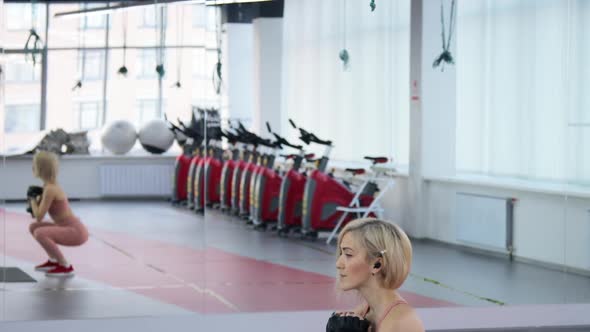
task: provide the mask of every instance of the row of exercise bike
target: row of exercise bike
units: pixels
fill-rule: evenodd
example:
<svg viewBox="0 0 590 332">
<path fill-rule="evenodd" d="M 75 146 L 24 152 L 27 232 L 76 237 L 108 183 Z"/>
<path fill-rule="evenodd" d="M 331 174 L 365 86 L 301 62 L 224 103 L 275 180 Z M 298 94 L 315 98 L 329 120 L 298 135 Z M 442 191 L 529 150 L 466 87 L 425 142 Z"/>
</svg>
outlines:
<svg viewBox="0 0 590 332">
<path fill-rule="evenodd" d="M 344 170 L 351 178 L 365 174 L 363 182 L 354 188 L 353 184 L 334 176 L 334 171 L 327 172 L 329 157 L 333 144 L 330 140 L 323 140 L 289 120 L 292 127 L 298 131 L 299 138 L 304 145 L 293 144 L 272 130 L 267 122 L 267 128 L 273 139 L 265 139 L 248 130 L 239 122 L 228 129 L 222 129 L 218 110 L 193 108 L 191 120 L 187 125 L 178 119 L 178 125 L 168 122 L 184 152 L 177 157 L 175 162 L 171 202 L 201 213 L 207 208 L 214 208 L 243 218 L 257 230 L 273 230 L 283 237 L 296 234 L 305 239 L 316 239 L 321 231 L 332 232 L 328 239 L 329 243 L 340 228 L 356 217 L 380 216 L 383 210 L 378 202 L 385 191 L 393 185 L 393 180 L 385 181 L 385 188 L 379 188 L 377 180 L 382 179 L 386 169 L 378 166 L 389 162 L 387 157 L 363 157 L 371 163 L 372 174 L 366 174 L 365 168 L 348 168 Z M 321 158 L 314 159 L 314 154 L 306 154 L 305 146 L 315 143 L 326 148 Z M 280 170 L 277 161 L 279 156 L 283 158 L 282 166 L 291 165 L 288 170 Z M 280 154 L 286 148 L 296 153 Z"/>
</svg>

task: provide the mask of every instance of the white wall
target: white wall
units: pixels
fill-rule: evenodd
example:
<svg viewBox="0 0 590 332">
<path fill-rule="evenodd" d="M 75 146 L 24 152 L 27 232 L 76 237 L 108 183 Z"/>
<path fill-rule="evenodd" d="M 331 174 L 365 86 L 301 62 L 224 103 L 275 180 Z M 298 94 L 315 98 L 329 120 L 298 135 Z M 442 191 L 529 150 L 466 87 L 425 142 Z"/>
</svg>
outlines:
<svg viewBox="0 0 590 332">
<path fill-rule="evenodd" d="M 410 235 L 420 238 L 428 238 L 455 244 L 461 244 L 456 240 L 455 205 L 456 192 L 464 192 L 503 197 L 513 197 L 517 199 L 514 211 L 514 254 L 517 259 L 537 261 L 550 264 L 563 265 L 590 272 L 590 193 L 566 197 L 566 190 L 544 190 L 542 185 L 535 184 L 536 189 L 522 184 L 501 186 L 496 184 L 473 181 L 463 181 L 455 174 L 456 122 L 456 83 L 455 66 L 445 65 L 444 71 L 432 68 L 432 62 L 441 53 L 440 3 L 422 0 L 413 0 L 412 5 L 411 78 L 410 166 L 408 179 L 398 178 L 396 191 L 387 195 L 385 207 L 394 210 L 386 211 L 392 220 L 399 222 Z M 460 61 L 455 51 L 455 42 L 450 49 L 456 61 Z M 450 0 L 445 0 L 445 8 L 450 8 Z"/>
<path fill-rule="evenodd" d="M 503 197 L 513 197 L 517 199 L 514 210 L 514 254 L 518 257 L 553 264 L 564 265 L 590 271 L 590 215 L 588 211 L 590 204 L 588 198 L 577 198 L 571 197 L 566 199 L 564 195 L 534 192 L 525 189 L 521 190 L 494 188 L 488 186 L 472 184 L 458 184 L 433 181 L 428 183 L 429 203 L 428 208 L 429 214 L 428 218 L 427 237 L 451 243 L 457 243 L 454 232 L 456 228 L 454 213 L 456 192 L 465 192 Z"/>
<path fill-rule="evenodd" d="M 391 220 L 397 224 L 408 233 L 410 233 L 412 222 L 410 212 L 410 198 L 408 194 L 409 190 L 409 180 L 407 176 L 398 176 L 394 178 L 395 182 L 393 188 L 383 195 L 381 206 L 384 208 L 384 218 L 387 220 Z"/>
<path fill-rule="evenodd" d="M 126 165 L 140 169 L 142 165 L 165 165 L 174 166 L 175 155 L 123 156 L 73 156 L 64 156 L 60 158 L 60 168 L 58 176 L 58 181 L 70 198 L 93 199 L 102 198 L 100 169 L 100 165 Z M 0 169 L 0 200 L 18 200 L 25 199 L 27 187 L 31 185 L 41 185 L 40 180 L 33 177 L 32 172 L 32 156 L 20 156 L 22 157 L 7 158 Z M 153 177 L 157 176 L 169 181 L 173 175 L 169 174 L 144 174 L 142 181 L 154 182 Z M 162 192 L 166 193 L 167 198 L 172 189 L 170 183 L 162 185 L 169 188 L 162 188 Z M 135 193 L 133 197 L 143 196 Z"/>
<path fill-rule="evenodd" d="M 410 124 L 410 161 L 408 194 L 411 198 L 409 215 L 412 222 L 407 225 L 407 232 L 416 237 L 425 237 L 427 215 L 423 215 L 427 208 L 425 199 L 427 195 L 424 187 L 423 178 L 427 176 L 451 176 L 455 174 L 455 135 L 456 129 L 455 122 L 455 67 L 446 65 L 443 72 L 440 67 L 434 69 L 431 63 L 442 53 L 440 15 L 440 6 L 427 1 L 420 0 L 412 2 L 410 83 L 410 99 L 411 103 Z M 451 53 L 455 53 L 455 43 L 451 43 Z M 445 0 L 445 6 L 450 7 L 450 0 Z"/>
<path fill-rule="evenodd" d="M 290 127 L 286 119 L 291 118 L 300 126 L 322 138 L 333 141 L 334 147 L 330 157 L 336 161 L 362 161 L 363 156 L 386 156 L 400 164 L 408 165 L 409 108 L 408 95 L 410 21 L 409 23 L 410 0 L 381 1 L 373 13 L 364 1 L 318 0 L 286 0 L 283 20 L 282 107 L 284 135 L 296 141 L 298 133 Z M 338 57 L 343 48 L 349 53 L 349 62 L 346 67 Z M 321 155 L 324 148 L 310 145 L 308 151 Z"/>
<path fill-rule="evenodd" d="M 423 142 L 423 125 L 422 84 L 422 69 L 421 62 L 414 59 L 421 59 L 423 51 L 422 28 L 423 30 L 423 0 L 418 0 L 411 3 L 410 52 L 410 86 L 410 107 L 409 172 L 407 191 L 408 202 L 407 213 L 408 219 L 404 223 L 404 229 L 410 236 L 419 237 L 424 237 L 421 224 L 423 224 L 425 207 L 423 181 Z"/>
<path fill-rule="evenodd" d="M 422 155 L 423 175 L 428 176 L 447 176 L 455 174 L 455 161 L 456 157 L 455 148 L 456 124 L 455 110 L 456 106 L 456 74 L 454 65 L 444 65 L 444 71 L 441 71 L 441 67 L 433 68 L 433 61 L 442 53 L 440 14 L 440 2 L 435 4 L 431 1 L 424 1 L 422 23 L 422 52 L 420 61 L 422 70 L 422 96 L 421 101 L 423 114 L 421 131 L 422 137 Z M 456 60 L 456 43 L 453 39 L 451 43 L 451 53 Z M 451 5 L 451 0 L 443 1 L 447 16 Z"/>
<path fill-rule="evenodd" d="M 254 118 L 253 129 L 261 133 L 267 133 L 266 122 L 268 121 L 274 131 L 280 134 L 282 121 L 287 121 L 282 119 L 280 110 L 281 104 L 281 86 L 282 52 L 282 18 L 258 18 L 253 21 L 254 45 L 254 79 L 253 83 L 254 89 Z"/>
<path fill-rule="evenodd" d="M 515 186 L 490 184 L 453 177 L 448 179 L 431 179 L 424 182 L 423 198 L 424 204 L 423 219 L 420 223 L 421 227 L 421 237 L 463 246 L 456 238 L 455 201 L 457 192 L 517 199 L 514 206 L 513 233 L 514 256 L 517 260 L 534 262 L 554 266 L 565 266 L 583 273 L 590 273 L 590 193 L 575 196 L 542 190 Z M 414 237 L 413 231 L 414 215 L 410 212 L 413 206 L 410 201 L 409 188 L 410 183 L 408 178 L 402 176 L 396 178 L 396 187 L 385 195 L 383 204 L 386 218 L 395 222 Z"/>
<path fill-rule="evenodd" d="M 230 117 L 242 119 L 246 126 L 252 125 L 254 117 L 255 97 L 255 91 L 253 82 L 254 74 L 254 37 L 252 24 L 232 23 L 225 23 L 227 52 L 227 78 L 225 81 L 228 91 L 228 104 Z"/>
<path fill-rule="evenodd" d="M 503 185 L 473 181 L 464 181 L 455 173 L 456 147 L 456 66 L 445 64 L 444 69 L 432 67 L 433 60 L 442 52 L 440 14 L 440 1 L 412 0 L 410 83 L 410 167 L 407 177 L 401 176 L 396 178 L 396 187 L 384 196 L 385 217 L 399 224 L 412 236 L 418 238 L 428 238 L 453 244 L 461 244 L 456 240 L 455 205 L 456 192 L 464 192 L 503 197 L 513 197 L 517 199 L 514 211 L 514 254 L 516 259 L 536 261 L 549 264 L 563 265 L 590 272 L 590 195 L 574 195 L 566 199 L 563 191 L 535 189 L 525 185 Z M 461 61 L 453 41 L 450 50 L 457 63 Z M 445 9 L 449 10 L 451 1 L 444 0 Z"/>
</svg>

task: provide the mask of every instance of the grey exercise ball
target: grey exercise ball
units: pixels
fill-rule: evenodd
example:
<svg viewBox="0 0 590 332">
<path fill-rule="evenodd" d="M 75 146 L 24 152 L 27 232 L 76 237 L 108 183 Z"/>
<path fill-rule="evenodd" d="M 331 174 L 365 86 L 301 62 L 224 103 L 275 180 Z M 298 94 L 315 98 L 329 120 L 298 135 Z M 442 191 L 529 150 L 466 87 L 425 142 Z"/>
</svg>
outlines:
<svg viewBox="0 0 590 332">
<path fill-rule="evenodd" d="M 106 149 L 112 153 L 120 155 L 128 152 L 132 149 L 136 142 L 137 134 L 135 127 L 131 122 L 124 120 L 118 120 L 109 124 L 105 127 L 101 136 L 101 142 Z"/>
<path fill-rule="evenodd" d="M 161 154 L 167 151 L 172 146 L 175 137 L 173 132 L 169 129 L 167 124 L 164 120 L 154 119 L 143 125 L 139 132 L 139 140 L 144 149 L 153 154 Z"/>
</svg>

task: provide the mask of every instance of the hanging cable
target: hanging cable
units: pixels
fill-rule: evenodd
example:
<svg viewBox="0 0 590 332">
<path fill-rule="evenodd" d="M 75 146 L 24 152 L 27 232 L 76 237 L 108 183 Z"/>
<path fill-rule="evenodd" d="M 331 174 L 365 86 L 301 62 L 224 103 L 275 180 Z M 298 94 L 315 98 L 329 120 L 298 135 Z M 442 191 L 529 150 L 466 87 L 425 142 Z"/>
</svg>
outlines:
<svg viewBox="0 0 590 332">
<path fill-rule="evenodd" d="M 163 65 L 164 59 L 164 51 L 165 35 L 164 16 L 163 12 L 165 7 L 162 7 L 159 11 L 159 21 L 158 18 L 158 13 L 157 0 L 155 0 L 155 6 L 154 4 L 156 22 L 155 26 L 156 38 L 156 42 L 159 44 L 156 48 L 156 58 L 157 64 L 156 69 L 159 79 L 163 78 L 165 74 L 164 63 Z"/>
<path fill-rule="evenodd" d="M 87 25 L 87 17 L 85 16 L 81 18 L 83 23 L 78 34 L 78 58 L 82 60 L 79 65 L 80 74 L 79 72 L 80 77 L 72 89 L 72 91 L 82 88 L 82 82 L 84 81 L 85 75 L 86 54 L 85 43 L 85 36 Z"/>
<path fill-rule="evenodd" d="M 441 32 L 443 52 L 437 57 L 433 63 L 433 68 L 437 68 L 442 62 L 441 71 L 444 71 L 444 63 L 450 64 L 454 64 L 454 60 L 450 52 L 450 46 L 454 30 L 455 20 L 455 0 L 451 0 L 451 8 L 449 22 L 449 26 L 448 39 L 445 38 L 444 8 L 443 4 L 443 0 L 441 0 Z"/>
<path fill-rule="evenodd" d="M 122 15 L 122 22 L 123 44 L 123 66 L 119 68 L 118 73 L 119 74 L 123 76 L 127 76 L 128 70 L 126 66 L 126 61 L 127 39 L 127 27 L 128 19 L 127 12 L 123 10 Z"/>
<path fill-rule="evenodd" d="M 25 53 L 25 61 L 29 61 L 29 55 L 32 62 L 34 67 L 37 62 L 37 57 L 43 47 L 43 42 L 41 38 L 36 31 L 35 26 L 36 21 L 37 23 L 37 7 L 36 0 L 31 0 L 31 28 L 26 42 L 24 47 Z"/>
<path fill-rule="evenodd" d="M 216 62 L 213 76 L 213 80 L 212 78 L 214 88 L 217 95 L 221 94 L 222 81 L 223 83 L 222 76 L 222 63 L 221 40 L 222 33 L 221 28 L 221 18 L 220 11 L 216 8 L 216 28 L 217 50 L 217 64 Z"/>
<path fill-rule="evenodd" d="M 342 62 L 343 68 L 345 71 L 349 69 L 349 62 L 350 58 L 349 53 L 346 47 L 346 0 L 342 0 L 343 8 L 343 39 L 342 37 L 343 48 L 339 53 L 339 57 Z"/>
<path fill-rule="evenodd" d="M 182 55 L 183 51 L 182 47 L 183 43 L 184 21 L 185 14 L 181 6 L 177 6 L 177 18 L 176 23 L 177 21 L 177 28 L 176 26 L 177 32 L 176 40 L 178 47 L 176 48 L 177 66 L 177 80 L 173 87 L 180 88 L 182 86 L 180 81 L 182 64 Z"/>
</svg>

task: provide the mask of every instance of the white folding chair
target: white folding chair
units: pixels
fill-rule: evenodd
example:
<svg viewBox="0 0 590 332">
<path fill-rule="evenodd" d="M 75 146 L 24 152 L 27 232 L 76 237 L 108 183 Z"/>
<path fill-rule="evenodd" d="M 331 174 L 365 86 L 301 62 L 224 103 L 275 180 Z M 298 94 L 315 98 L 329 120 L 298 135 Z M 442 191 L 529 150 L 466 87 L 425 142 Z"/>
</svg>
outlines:
<svg viewBox="0 0 590 332">
<path fill-rule="evenodd" d="M 330 244 L 332 240 L 338 233 L 343 223 L 346 219 L 348 215 L 352 213 L 356 214 L 357 218 L 366 218 L 371 213 L 375 213 L 379 218 L 383 218 L 383 212 L 384 210 L 381 206 L 380 201 L 383 196 L 395 183 L 393 178 L 384 176 L 379 177 L 380 172 L 375 168 L 373 168 L 373 173 L 360 187 L 351 201 L 348 206 L 340 206 L 335 209 L 340 212 L 341 210 L 342 214 L 335 227 L 326 241 L 326 244 Z M 369 182 L 379 182 L 384 184 L 379 193 L 373 200 L 369 206 L 363 207 L 360 204 L 360 196 L 366 186 Z"/>
</svg>

